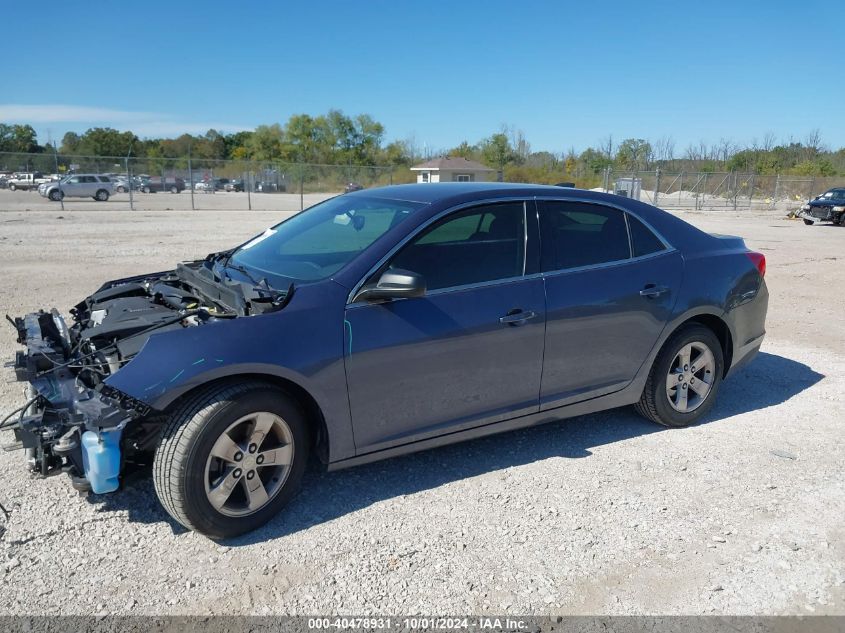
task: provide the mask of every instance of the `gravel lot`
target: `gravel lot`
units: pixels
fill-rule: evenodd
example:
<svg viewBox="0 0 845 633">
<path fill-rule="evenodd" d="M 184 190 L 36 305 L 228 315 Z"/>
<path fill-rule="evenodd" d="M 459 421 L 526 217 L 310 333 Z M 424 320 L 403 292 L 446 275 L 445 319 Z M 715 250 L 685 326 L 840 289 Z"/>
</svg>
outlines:
<svg viewBox="0 0 845 633">
<path fill-rule="evenodd" d="M 756 362 L 724 384 L 719 401 L 705 423 L 685 430 L 664 430 L 625 410 L 615 410 L 334 473 L 309 472 L 301 493 L 285 512 L 260 531 L 221 545 L 177 527 L 159 506 L 149 477 L 137 477 L 114 495 L 79 497 L 64 476 L 39 481 L 26 473 L 21 453 L 0 453 L 0 500 L 13 514 L 0 543 L 0 614 L 322 614 L 489 614 L 845 614 L 845 450 L 842 442 L 845 419 L 845 300 L 839 288 L 845 230 L 766 217 L 737 217 L 724 214 L 684 214 L 686 219 L 708 231 L 738 234 L 767 255 L 771 296 L 767 340 Z M 235 244 L 279 219 L 279 211 L 129 212 L 107 203 L 92 210 L 33 205 L 31 211 L 5 211 L 0 195 L 0 308 L 14 316 L 46 306 L 67 309 L 107 279 L 161 268 Z M 5 368 L 0 383 L 0 412 L 22 403 L 20 387 Z M 0 328 L 0 356 L 8 361 L 16 348 L 12 327 Z M 158 201 L 177 197 L 156 193 Z"/>
</svg>

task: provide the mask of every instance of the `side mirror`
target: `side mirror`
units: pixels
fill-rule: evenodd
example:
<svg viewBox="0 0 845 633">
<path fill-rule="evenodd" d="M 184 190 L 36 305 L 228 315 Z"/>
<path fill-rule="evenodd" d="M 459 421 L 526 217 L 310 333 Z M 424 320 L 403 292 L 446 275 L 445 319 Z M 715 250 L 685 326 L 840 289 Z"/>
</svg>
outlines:
<svg viewBox="0 0 845 633">
<path fill-rule="evenodd" d="M 419 297 L 424 295 L 426 290 L 425 280 L 420 274 L 410 271 L 399 269 L 389 269 L 382 274 L 375 286 L 362 289 L 355 297 L 354 301 L 373 301 Z"/>
</svg>

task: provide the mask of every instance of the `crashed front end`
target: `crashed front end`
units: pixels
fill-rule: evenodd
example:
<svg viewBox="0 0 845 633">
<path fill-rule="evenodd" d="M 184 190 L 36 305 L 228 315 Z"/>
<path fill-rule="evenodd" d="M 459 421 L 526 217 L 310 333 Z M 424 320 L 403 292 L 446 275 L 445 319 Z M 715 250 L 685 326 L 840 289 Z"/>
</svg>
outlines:
<svg viewBox="0 0 845 633">
<path fill-rule="evenodd" d="M 121 393 L 103 382 L 102 378 L 119 366 L 120 361 L 117 350 L 106 349 L 98 355 L 95 343 L 73 335 L 60 314 L 55 311 L 34 313 L 12 320 L 18 333 L 18 342 L 26 346 L 26 350 L 17 352 L 14 364 L 16 380 L 27 384 L 27 403 L 13 419 L 12 426 L 17 443 L 12 447 L 25 449 L 29 469 L 43 476 L 61 472 L 68 473 L 76 489 L 103 493 L 117 490 L 121 464 L 121 436 L 131 421 L 149 416 L 155 411 L 148 405 Z"/>
<path fill-rule="evenodd" d="M 219 266 L 220 253 L 201 261 L 178 264 L 176 270 L 109 282 L 71 310 L 72 321 L 69 325 L 56 310 L 38 312 L 14 319 L 7 317 L 17 331 L 17 341 L 27 349 L 17 352 L 13 365 L 17 380 L 26 384 L 27 403 L 0 424 L 0 428 L 13 429 L 16 441 L 11 447 L 25 450 L 30 469 L 43 476 L 61 472 L 68 472 L 76 489 L 103 493 L 118 489 L 119 476 L 126 466 L 148 464 L 155 447 L 164 417 L 150 405 L 111 386 L 109 380 L 137 356 L 152 335 L 206 326 L 210 324 L 281 309 L 291 295 L 230 278 Z"/>
</svg>

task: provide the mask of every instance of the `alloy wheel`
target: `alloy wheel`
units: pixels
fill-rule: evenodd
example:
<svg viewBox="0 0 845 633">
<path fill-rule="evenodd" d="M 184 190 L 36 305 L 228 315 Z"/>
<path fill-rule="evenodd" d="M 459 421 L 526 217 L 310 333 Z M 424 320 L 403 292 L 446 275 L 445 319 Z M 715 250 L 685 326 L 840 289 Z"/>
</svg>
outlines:
<svg viewBox="0 0 845 633">
<path fill-rule="evenodd" d="M 670 404 L 677 412 L 688 413 L 693 411 L 703 404 L 711 392 L 715 376 L 716 365 L 714 355 L 708 346 L 701 342 L 693 342 L 685 345 L 679 350 L 671 364 L 666 380 L 666 394 Z"/>
<path fill-rule="evenodd" d="M 256 412 L 240 418 L 228 427 L 215 442 L 207 460 L 204 479 L 206 495 L 210 504 L 219 512 L 227 516 L 240 517 L 254 514 L 267 505 L 281 490 L 291 471 L 295 447 L 292 433 L 287 423 L 278 415 L 267 412 Z"/>
</svg>

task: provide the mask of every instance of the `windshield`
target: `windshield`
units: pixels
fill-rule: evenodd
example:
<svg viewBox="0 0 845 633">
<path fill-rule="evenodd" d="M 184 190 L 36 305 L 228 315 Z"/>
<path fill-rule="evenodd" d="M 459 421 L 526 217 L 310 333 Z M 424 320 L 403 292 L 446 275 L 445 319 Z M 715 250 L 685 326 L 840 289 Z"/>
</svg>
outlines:
<svg viewBox="0 0 845 633">
<path fill-rule="evenodd" d="M 267 277 L 272 286 L 281 287 L 293 281 L 313 281 L 328 278 L 342 268 L 389 230 L 399 224 L 424 205 L 420 203 L 353 196 L 338 196 L 308 209 L 273 227 L 237 249 L 229 260 L 234 264 L 250 268 Z"/>
</svg>

